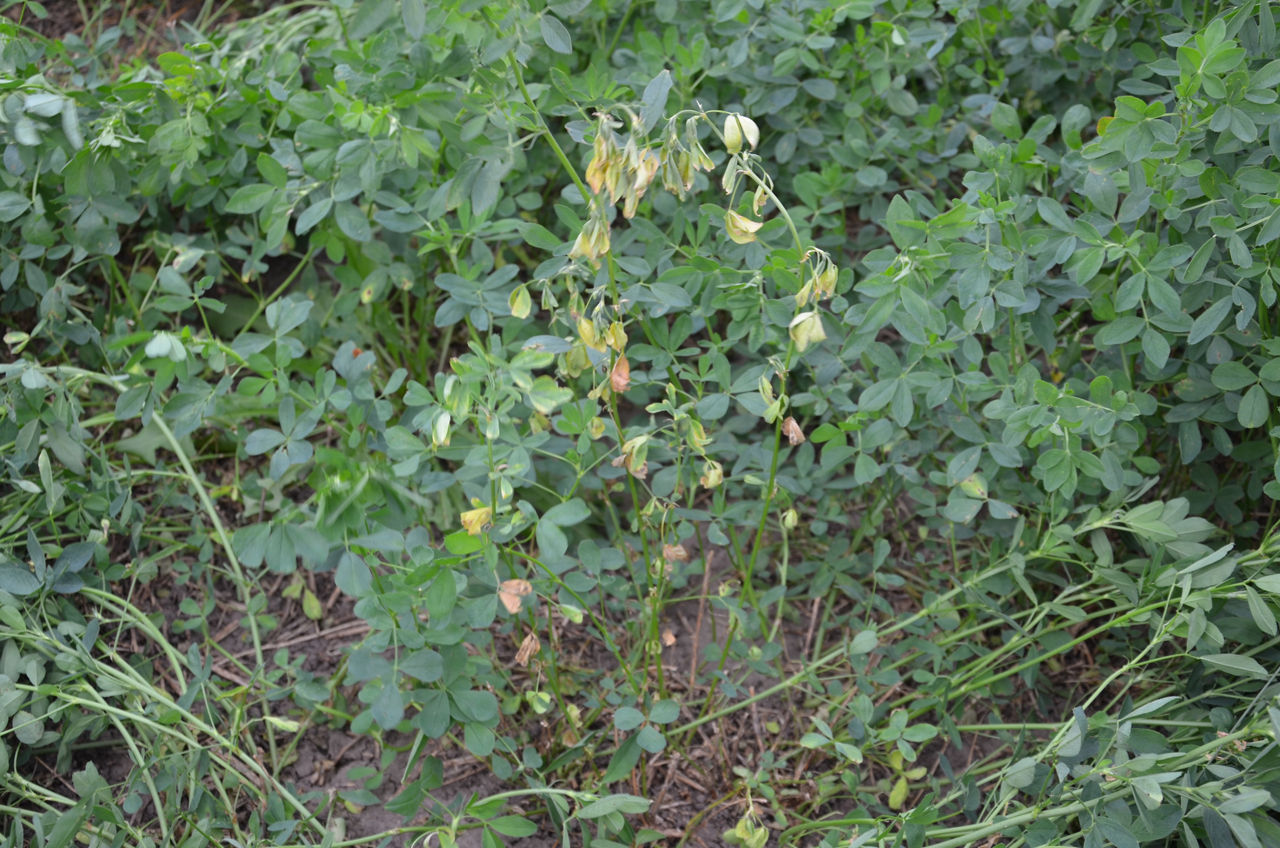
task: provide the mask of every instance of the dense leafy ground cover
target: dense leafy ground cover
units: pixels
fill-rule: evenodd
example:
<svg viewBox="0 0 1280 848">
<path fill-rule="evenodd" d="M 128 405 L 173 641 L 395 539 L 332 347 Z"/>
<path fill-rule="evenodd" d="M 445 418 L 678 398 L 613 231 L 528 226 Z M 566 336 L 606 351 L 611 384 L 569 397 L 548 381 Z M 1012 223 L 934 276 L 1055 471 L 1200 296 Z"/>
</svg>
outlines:
<svg viewBox="0 0 1280 848">
<path fill-rule="evenodd" d="M 44 6 L 12 2 L 0 31 L 0 296 L 6 352 L 0 378 L 0 837 L 15 845 L 455 845 L 1188 846 L 1280 846 L 1278 448 L 1280 379 L 1280 51 L 1270 3 L 746 0 L 523 3 L 345 0 L 283 5 L 228 23 L 208 4 L 181 26 L 131 27 L 127 8 L 91 15 L 77 36 L 37 29 Z"/>
</svg>

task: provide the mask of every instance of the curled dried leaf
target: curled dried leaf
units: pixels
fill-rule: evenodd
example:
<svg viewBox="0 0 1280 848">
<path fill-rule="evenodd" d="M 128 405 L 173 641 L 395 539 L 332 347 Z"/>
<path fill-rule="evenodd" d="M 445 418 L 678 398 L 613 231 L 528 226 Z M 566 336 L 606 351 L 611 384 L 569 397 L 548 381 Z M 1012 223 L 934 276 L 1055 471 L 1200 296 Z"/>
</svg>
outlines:
<svg viewBox="0 0 1280 848">
<path fill-rule="evenodd" d="M 530 661 L 540 650 L 540 641 L 536 633 L 532 631 L 526 635 L 519 648 L 515 656 L 515 662 L 521 666 L 527 666 Z"/>
<path fill-rule="evenodd" d="M 663 558 L 668 564 L 676 562 L 687 562 L 689 559 L 689 554 L 686 548 L 681 544 L 670 545 L 664 544 L 662 548 Z"/>
<path fill-rule="evenodd" d="M 610 374 L 610 384 L 614 392 L 621 393 L 625 392 L 629 388 L 630 382 L 630 368 L 628 358 L 624 355 L 619 355 L 612 368 Z"/>
<path fill-rule="evenodd" d="M 796 420 L 792 416 L 785 419 L 782 428 L 782 432 L 787 438 L 790 445 L 795 446 L 803 443 L 806 439 L 805 434 Z"/>
<path fill-rule="evenodd" d="M 518 613 L 522 607 L 523 598 L 532 593 L 532 587 L 529 581 L 521 579 L 512 579 L 501 582 L 498 592 L 499 599 L 505 609 L 512 614 Z"/>
</svg>

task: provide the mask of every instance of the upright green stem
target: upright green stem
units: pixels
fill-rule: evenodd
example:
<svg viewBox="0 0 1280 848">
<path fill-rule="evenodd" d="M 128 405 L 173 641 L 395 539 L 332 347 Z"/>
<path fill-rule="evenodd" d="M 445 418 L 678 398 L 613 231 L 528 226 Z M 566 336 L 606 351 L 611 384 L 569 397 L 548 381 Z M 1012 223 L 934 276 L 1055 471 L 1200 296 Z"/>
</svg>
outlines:
<svg viewBox="0 0 1280 848">
<path fill-rule="evenodd" d="M 613 54 L 624 30 L 635 8 L 636 4 L 633 0 L 629 0 L 628 4 L 621 19 L 615 29 L 614 34 L 605 52 L 607 56 Z"/>
<path fill-rule="evenodd" d="M 538 123 L 539 129 L 551 148 L 567 174 L 571 178 L 584 201 L 590 198 L 592 194 L 581 178 L 554 136 L 530 94 L 523 78 L 522 70 L 514 57 L 508 54 L 506 61 L 513 74 L 523 98 L 530 111 Z"/>
<path fill-rule="evenodd" d="M 756 564 L 763 546 L 765 530 L 774 498 L 783 434 L 784 408 L 774 422 L 773 447 L 768 479 L 765 489 L 760 517 L 744 575 L 744 588 L 750 598 L 754 596 L 752 581 Z M 757 184 L 774 204 L 787 225 L 797 249 L 801 255 L 801 279 L 804 273 L 805 250 L 797 228 L 787 209 L 766 182 L 749 170 L 745 169 L 741 172 Z M 795 341 L 789 338 L 782 371 L 778 376 L 780 381 L 779 398 L 786 397 L 787 381 L 796 350 Z M 766 635 L 766 624 L 761 620 L 761 634 Z"/>
</svg>

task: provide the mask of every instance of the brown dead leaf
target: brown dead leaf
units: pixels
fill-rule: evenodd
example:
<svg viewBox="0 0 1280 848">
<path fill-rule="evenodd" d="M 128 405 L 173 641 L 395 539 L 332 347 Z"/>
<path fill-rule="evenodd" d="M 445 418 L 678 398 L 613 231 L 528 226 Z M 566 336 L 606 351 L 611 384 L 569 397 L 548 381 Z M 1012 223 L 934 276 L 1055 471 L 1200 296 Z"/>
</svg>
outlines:
<svg viewBox="0 0 1280 848">
<path fill-rule="evenodd" d="M 521 579 L 511 579 L 501 582 L 498 593 L 500 602 L 510 614 L 517 614 L 522 608 L 522 599 L 533 591 L 529 581 Z"/>
<path fill-rule="evenodd" d="M 613 391 L 620 393 L 626 392 L 630 384 L 630 369 L 628 360 L 625 355 L 619 355 L 610 373 L 610 381 Z"/>
<path fill-rule="evenodd" d="M 672 545 L 664 544 L 662 548 L 663 559 L 669 564 L 677 562 L 687 562 L 689 559 L 689 554 L 686 548 L 681 544 Z"/>
<path fill-rule="evenodd" d="M 800 426 L 793 417 L 789 417 L 783 422 L 782 432 L 787 438 L 790 445 L 795 446 L 804 442 L 806 438 L 804 433 Z"/>
<path fill-rule="evenodd" d="M 537 654 L 540 650 L 540 641 L 536 633 L 531 631 L 523 640 L 515 657 L 515 662 L 521 666 L 527 666 L 533 656 Z"/>
</svg>

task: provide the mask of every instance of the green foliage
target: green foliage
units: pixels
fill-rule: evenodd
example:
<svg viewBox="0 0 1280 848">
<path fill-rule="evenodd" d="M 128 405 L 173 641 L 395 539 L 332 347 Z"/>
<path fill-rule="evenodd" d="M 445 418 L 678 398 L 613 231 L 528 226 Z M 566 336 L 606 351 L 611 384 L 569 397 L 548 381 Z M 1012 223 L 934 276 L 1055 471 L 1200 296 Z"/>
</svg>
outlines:
<svg viewBox="0 0 1280 848">
<path fill-rule="evenodd" d="M 6 482 L 0 526 L 0 712 L 6 765 L 102 731 L 118 699 L 137 698 L 190 758 L 202 731 L 234 716 L 221 744 L 269 751 L 271 779 L 258 782 L 264 816 L 200 824 L 228 839 L 310 843 L 317 820 L 280 783 L 276 731 L 323 721 L 384 740 L 403 732 L 421 769 L 386 806 L 447 844 L 477 826 L 486 845 L 529 834 L 501 805 L 516 796 L 536 801 L 561 836 L 603 846 L 648 840 L 637 828 L 649 805 L 617 784 L 652 789 L 645 766 L 687 748 L 693 730 L 785 695 L 806 720 L 736 777 L 749 811 L 723 838 L 747 846 L 817 834 L 821 845 L 969 845 L 1001 833 L 1015 845 L 1272 844 L 1276 749 L 1277 451 L 1280 122 L 1275 23 L 1269 3 L 1111 9 L 1097 2 L 753 2 L 486 4 L 353 1 L 280 8 L 113 70 L 102 45 L 49 41 L 0 23 L 0 301 L 11 359 L 0 367 L 0 433 Z M 217 585 L 237 593 L 253 703 L 229 707 L 208 670 L 210 603 L 190 597 L 179 628 L 202 636 L 187 655 L 159 647 L 192 697 L 169 698 L 130 665 L 127 689 L 102 688 L 100 670 L 120 664 L 69 599 L 99 608 L 162 571 L 211 602 Z M 304 577 L 330 577 L 369 629 L 330 679 L 263 650 L 278 622 L 263 578 L 285 581 L 313 620 L 325 613 Z M 687 687 L 664 659 L 672 610 L 694 596 L 725 626 Z M 442 745 L 459 746 L 520 790 L 449 807 L 438 800 Z M 217 801 L 169 791 L 176 761 L 135 763 L 163 835 L 175 814 L 216 817 Z M 9 836 L 53 844 L 51 809 L 87 810 L 102 780 L 82 771 L 76 799 L 44 797 Z M 1039 695 L 1076 650 L 1098 665 L 1057 699 Z M 998 752 L 967 774 L 938 751 L 982 736 Z M 374 771 L 340 798 L 350 810 L 376 802 L 385 775 Z M 729 561 L 718 589 L 697 587 L 716 553 Z M 167 732 L 145 723 L 122 734 L 148 747 Z M 586 670 L 564 659 L 588 642 L 599 656 Z M 198 767 L 199 777 L 239 781 L 234 768 Z M 782 638 L 810 615 L 802 650 Z M 1031 702 L 1047 722 L 1010 721 Z M 555 729 L 537 749 L 535 724 Z"/>
</svg>

